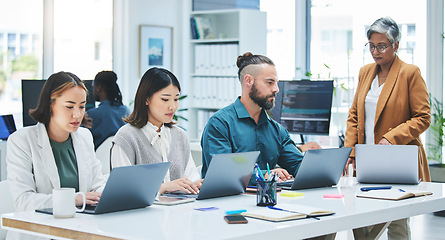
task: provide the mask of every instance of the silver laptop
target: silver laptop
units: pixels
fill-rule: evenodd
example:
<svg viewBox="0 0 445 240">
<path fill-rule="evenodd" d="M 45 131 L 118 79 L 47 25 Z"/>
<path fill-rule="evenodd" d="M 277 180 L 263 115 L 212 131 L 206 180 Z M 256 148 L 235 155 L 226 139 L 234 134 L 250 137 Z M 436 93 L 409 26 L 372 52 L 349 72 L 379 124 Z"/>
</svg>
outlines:
<svg viewBox="0 0 445 240">
<path fill-rule="evenodd" d="M 355 145 L 356 165 L 356 173 L 357 181 L 361 183 L 382 183 L 405 184 L 418 184 L 420 181 L 418 174 L 418 146 L 414 145 L 372 145 L 358 144 Z"/>
<path fill-rule="evenodd" d="M 340 178 L 346 165 L 347 161 L 352 150 L 352 148 L 347 147 L 343 148 L 321 149 L 310 150 L 306 151 L 298 171 L 292 182 L 286 182 L 277 184 L 283 189 L 292 190 L 322 187 L 329 187 L 338 184 Z"/>
<path fill-rule="evenodd" d="M 132 209 L 143 208 L 152 205 L 165 176 L 165 175 L 170 165 L 169 161 L 160 163 L 147 164 L 113 168 L 97 205 L 93 206 L 87 206 L 84 213 L 96 214 L 120 211 Z"/>
<path fill-rule="evenodd" d="M 201 187 L 199 194 L 186 194 L 183 192 L 176 192 L 164 194 L 165 196 L 188 197 L 196 198 L 197 200 L 234 195 L 244 193 L 252 174 L 254 166 L 260 153 L 259 151 L 252 151 L 250 152 L 219 154 L 215 154 L 212 158 L 207 172 Z"/>
</svg>

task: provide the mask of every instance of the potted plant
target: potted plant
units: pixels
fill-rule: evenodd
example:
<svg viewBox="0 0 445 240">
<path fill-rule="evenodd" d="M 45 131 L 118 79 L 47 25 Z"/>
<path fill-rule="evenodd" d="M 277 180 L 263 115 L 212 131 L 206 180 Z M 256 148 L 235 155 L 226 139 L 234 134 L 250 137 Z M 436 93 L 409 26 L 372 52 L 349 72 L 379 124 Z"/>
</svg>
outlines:
<svg viewBox="0 0 445 240">
<path fill-rule="evenodd" d="M 445 182 L 445 164 L 443 161 L 444 145 L 445 134 L 444 136 L 445 125 L 445 121 L 443 109 L 443 103 L 435 98 L 430 96 L 430 100 L 432 111 L 432 121 L 429 130 L 432 136 L 432 143 L 427 144 L 429 153 L 428 159 L 435 162 L 429 165 L 431 177 L 432 182 Z M 445 217 L 445 210 L 442 211 L 434 212 L 434 215 L 439 216 Z"/>
<path fill-rule="evenodd" d="M 430 99 L 432 112 L 432 121 L 429 130 L 432 136 L 432 143 L 427 144 L 428 150 L 428 158 L 432 163 L 429 165 L 431 174 L 432 181 L 437 182 L 445 182 L 445 164 L 443 161 L 444 140 L 445 138 L 444 132 L 445 128 L 445 119 L 443 109 L 443 103 L 432 96 Z"/>
</svg>

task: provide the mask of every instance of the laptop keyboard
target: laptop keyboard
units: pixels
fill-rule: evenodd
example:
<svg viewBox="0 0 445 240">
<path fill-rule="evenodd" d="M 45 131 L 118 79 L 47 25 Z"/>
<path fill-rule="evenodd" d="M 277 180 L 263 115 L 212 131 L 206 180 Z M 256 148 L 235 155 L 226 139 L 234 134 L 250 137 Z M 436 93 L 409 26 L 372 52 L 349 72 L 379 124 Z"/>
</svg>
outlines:
<svg viewBox="0 0 445 240">
<path fill-rule="evenodd" d="M 161 195 L 163 196 L 167 196 L 179 198 L 197 198 L 198 196 L 198 194 L 188 194 L 181 191 L 177 191 L 175 192 L 165 193 Z"/>
</svg>

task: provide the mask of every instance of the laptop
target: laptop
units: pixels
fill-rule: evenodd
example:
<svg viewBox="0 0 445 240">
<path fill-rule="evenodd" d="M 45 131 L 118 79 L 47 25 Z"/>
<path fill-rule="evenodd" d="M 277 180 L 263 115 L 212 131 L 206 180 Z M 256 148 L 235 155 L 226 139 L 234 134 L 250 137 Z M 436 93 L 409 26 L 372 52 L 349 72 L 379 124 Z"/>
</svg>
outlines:
<svg viewBox="0 0 445 240">
<path fill-rule="evenodd" d="M 216 154 L 213 156 L 200 190 L 198 194 L 186 194 L 180 191 L 163 194 L 165 196 L 183 197 L 190 198 L 195 198 L 199 200 L 234 195 L 244 193 L 252 174 L 254 166 L 260 153 L 259 151 L 252 151 L 250 152 L 233 153 L 223 154 Z"/>
<path fill-rule="evenodd" d="M 329 187 L 338 184 L 340 178 L 346 165 L 348 159 L 352 150 L 349 146 L 344 148 L 321 149 L 307 150 L 305 153 L 298 171 L 293 181 L 280 183 L 277 185 L 283 187 L 281 189 L 294 190 L 323 187 Z"/>
<path fill-rule="evenodd" d="M 418 184 L 420 181 L 418 174 L 418 146 L 414 145 L 372 145 L 358 144 L 355 145 L 356 165 L 356 177 L 358 182 L 363 183 L 382 183 L 405 184 Z"/>
<path fill-rule="evenodd" d="M 171 163 L 167 162 L 163 162 L 161 163 L 156 163 L 121 167 L 113 168 L 97 205 L 88 205 L 83 213 L 97 214 L 120 211 L 133 209 L 142 208 L 152 205 L 169 167 Z"/>
<path fill-rule="evenodd" d="M 0 139 L 3 140 L 7 140 L 10 135 L 17 130 L 16 129 L 16 128 L 14 120 L 13 115 L 9 114 L 7 115 L 1 115 L 0 118 Z"/>
</svg>

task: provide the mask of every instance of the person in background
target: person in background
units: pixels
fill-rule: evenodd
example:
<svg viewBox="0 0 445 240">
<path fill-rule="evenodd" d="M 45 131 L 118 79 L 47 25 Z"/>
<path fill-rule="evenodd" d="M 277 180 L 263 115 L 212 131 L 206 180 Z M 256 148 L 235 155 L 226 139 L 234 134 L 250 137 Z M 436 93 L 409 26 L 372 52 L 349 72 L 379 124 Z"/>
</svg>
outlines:
<svg viewBox="0 0 445 240">
<path fill-rule="evenodd" d="M 202 171 L 202 176 L 205 177 L 213 155 L 216 154 L 255 151 L 262 151 L 257 161 L 260 168 L 265 171 L 268 163 L 273 172 L 277 172 L 282 180 L 287 180 L 296 174 L 300 165 L 303 156 L 302 152 L 298 149 L 285 128 L 280 124 L 267 115 L 266 110 L 274 108 L 275 95 L 279 91 L 277 83 L 278 79 L 274 63 L 267 57 L 260 55 L 253 55 L 249 52 L 237 58 L 238 76 L 241 84 L 242 94 L 234 103 L 216 112 L 209 120 L 203 132 L 201 141 L 202 151 L 202 160 L 203 164 Z M 316 143 L 312 142 L 299 147 L 304 151 L 308 149 L 316 149 L 321 147 Z M 249 184 L 255 184 L 256 180 L 253 174 Z M 278 164 L 281 168 L 275 168 Z"/>
<path fill-rule="evenodd" d="M 40 94 L 39 101 L 36 109 L 30 110 L 30 114 L 38 123 L 33 126 L 25 127 L 18 130 L 10 136 L 7 142 L 7 153 L 6 157 L 7 169 L 7 178 L 13 198 L 16 211 L 22 211 L 46 208 L 52 208 L 52 189 L 65 187 L 75 188 L 77 192 L 84 192 L 86 197 L 86 204 L 97 204 L 107 180 L 101 171 L 101 163 L 96 159 L 92 137 L 90 131 L 79 126 L 81 125 L 88 126 L 91 120 L 85 115 L 85 109 L 87 90 L 82 81 L 74 74 L 67 72 L 58 72 L 50 76 L 46 82 Z M 84 200 L 78 194 L 75 200 L 77 206 L 81 206 Z M 16 234 L 20 235 L 20 233 L 9 232 L 8 236 Z M 27 236 L 19 236 L 18 239 L 22 239 Z"/>
<path fill-rule="evenodd" d="M 421 76 L 419 68 L 413 65 L 404 63 L 397 55 L 401 34 L 397 23 L 388 16 L 377 20 L 372 24 L 367 32 L 368 46 L 375 63 L 369 64 L 361 68 L 359 74 L 359 80 L 355 96 L 349 112 L 345 141 L 345 147 L 353 147 L 357 144 L 407 145 L 419 145 L 419 177 L 424 181 L 430 181 L 430 175 L 425 151 L 419 136 L 430 126 L 430 108 L 429 97 L 425 82 Z M 388 228 L 388 239 L 410 239 L 409 218 L 391 222 Z M 345 174 L 348 175 L 348 165 L 352 164 L 355 173 L 355 152 L 353 151 L 345 168 Z"/>
<path fill-rule="evenodd" d="M 93 84 L 95 101 L 100 102 L 98 108 L 94 108 L 87 111 L 88 115 L 93 121 L 90 130 L 92 133 L 94 140 L 95 150 L 110 136 L 114 136 L 118 129 L 126 123 L 122 119 L 129 115 L 130 111 L 122 102 L 122 95 L 117 84 L 117 75 L 112 71 L 100 71 L 95 77 Z"/>
<path fill-rule="evenodd" d="M 198 194 L 202 181 L 197 169 L 192 158 L 188 140 L 184 130 L 174 125 L 173 117 L 178 107 L 181 88 L 178 80 L 170 71 L 160 68 L 150 68 L 142 77 L 134 101 L 134 109 L 130 116 L 124 119 L 128 124 L 124 125 L 116 134 L 113 140 L 113 145 L 111 153 L 111 163 L 113 168 L 123 166 L 161 162 L 170 162 L 171 165 L 159 190 L 159 195 L 167 192 L 182 191 L 188 193 Z"/>
</svg>

